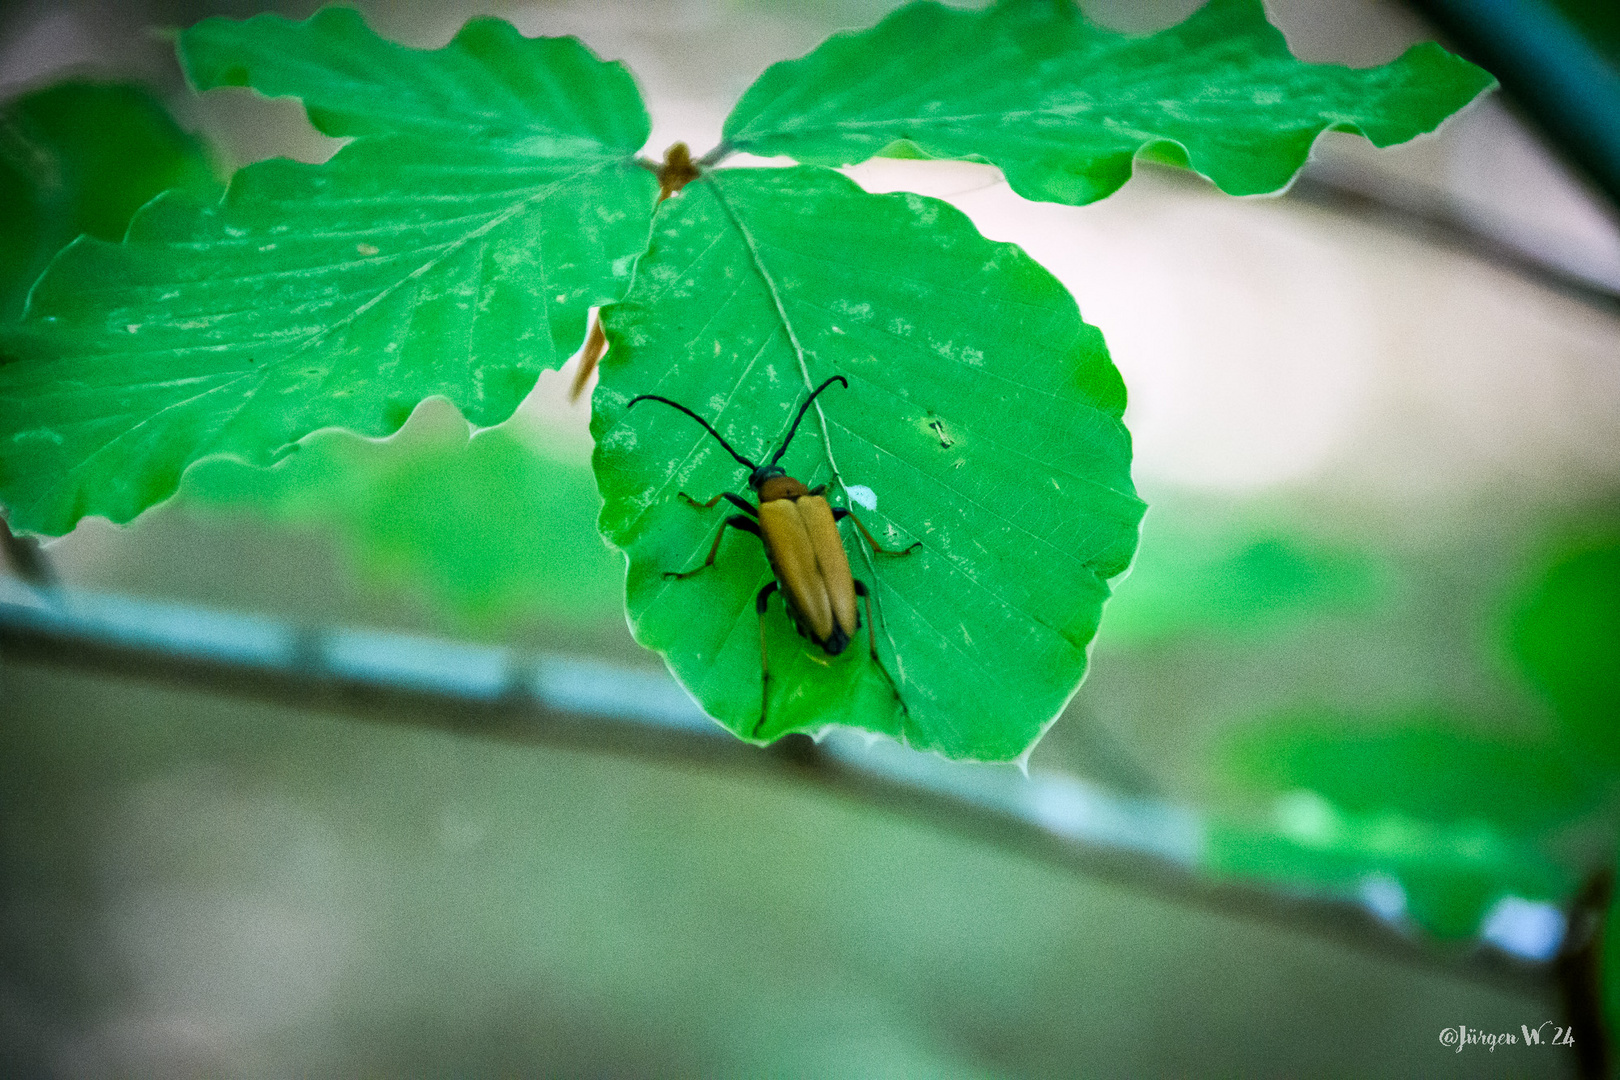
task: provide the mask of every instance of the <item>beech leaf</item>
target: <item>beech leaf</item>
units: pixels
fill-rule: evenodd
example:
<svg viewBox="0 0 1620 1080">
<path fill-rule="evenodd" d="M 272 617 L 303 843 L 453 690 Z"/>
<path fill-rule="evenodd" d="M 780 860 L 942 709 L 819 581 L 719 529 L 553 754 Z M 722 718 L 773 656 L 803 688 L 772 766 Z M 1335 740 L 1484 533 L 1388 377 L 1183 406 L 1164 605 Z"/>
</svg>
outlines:
<svg viewBox="0 0 1620 1080">
<path fill-rule="evenodd" d="M 10 359 L 0 367 L 0 495 L 19 528 L 59 534 L 89 513 L 124 522 L 174 492 L 187 465 L 217 453 L 261 465 L 318 428 L 339 427 L 374 437 L 393 433 L 424 397 L 442 394 L 478 426 L 504 421 L 545 368 L 559 367 L 584 339 L 588 309 L 618 297 L 645 239 L 657 181 L 635 161 L 649 123 L 627 71 L 595 59 L 573 39 L 529 39 L 497 20 L 474 20 L 444 49 L 423 52 L 380 40 L 350 10 L 328 8 L 301 24 L 266 15 L 240 23 L 209 19 L 182 36 L 182 54 L 200 87 L 244 81 L 272 93 L 300 95 L 325 131 L 359 136 L 323 166 L 271 159 L 239 171 L 222 202 L 171 191 L 142 210 L 121 245 L 84 238 L 63 251 L 35 289 L 21 328 L 3 343 Z"/>
<path fill-rule="evenodd" d="M 637 640 L 659 651 L 703 707 L 742 737 L 768 738 L 840 724 L 886 733 L 954 758 L 1011 760 L 1029 748 L 1078 687 L 1110 580 L 1132 559 L 1142 507 L 1129 478 L 1130 438 L 1123 425 L 1124 389 L 1097 330 L 1085 324 L 1065 287 L 1014 245 L 989 241 L 948 204 L 914 195 L 872 196 L 829 169 L 711 171 L 662 206 L 628 297 L 603 311 L 610 343 L 592 409 L 603 533 L 628 554 L 627 608 Z M 731 529 L 714 568 L 682 581 L 664 575 L 700 565 L 729 508 L 696 509 L 679 492 L 705 502 L 724 490 L 747 494 L 746 471 L 690 418 L 656 402 L 626 408 L 634 394 L 657 393 L 702 414 L 741 455 L 767 460 L 809 389 L 836 373 L 848 379 L 819 397 L 780 464 L 806 485 L 830 484 L 833 504 L 853 509 L 885 548 L 922 547 L 901 558 L 873 554 L 848 521 L 840 527 L 852 570 L 873 592 L 880 669 L 870 660 L 868 626 L 835 658 L 799 636 L 774 598 L 764 618 L 773 690 L 763 728 L 757 591 L 772 578 L 759 539 Z"/>
<path fill-rule="evenodd" d="M 834 36 L 805 57 L 771 66 L 747 92 L 725 122 L 724 135 L 732 149 L 832 166 L 861 162 L 900 143 L 932 157 L 982 159 L 1000 167 L 1014 191 L 1027 198 L 1079 205 L 1105 198 L 1128 180 L 1135 156 L 1148 147 L 1188 165 L 1230 194 L 1260 194 L 1283 189 L 1304 163 L 1314 140 L 1325 130 L 1360 132 L 1381 148 L 1429 131 L 1495 82 L 1486 72 L 1431 43 L 1416 45 L 1392 63 L 1365 69 L 1301 62 L 1292 56 L 1281 33 L 1267 22 L 1261 0 L 1212 0 L 1183 23 L 1152 36 L 1128 36 L 1091 24 L 1071 0 L 1004 0 L 983 11 L 961 11 L 930 2 L 910 4 L 870 30 Z"/>
</svg>

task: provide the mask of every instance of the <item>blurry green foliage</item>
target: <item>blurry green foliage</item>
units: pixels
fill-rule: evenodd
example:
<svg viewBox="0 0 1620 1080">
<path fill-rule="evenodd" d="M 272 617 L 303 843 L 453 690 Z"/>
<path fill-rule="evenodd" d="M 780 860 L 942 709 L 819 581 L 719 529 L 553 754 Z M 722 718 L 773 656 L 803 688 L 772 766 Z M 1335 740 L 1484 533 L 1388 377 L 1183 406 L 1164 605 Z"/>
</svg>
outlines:
<svg viewBox="0 0 1620 1080">
<path fill-rule="evenodd" d="M 217 458 L 200 463 L 187 477 L 183 496 L 194 505 L 251 509 L 285 523 L 334 529 L 342 538 L 358 572 L 376 587 L 420 590 L 464 624 L 487 629 L 538 616 L 568 624 L 612 618 L 622 601 L 622 561 L 594 531 L 600 502 L 587 464 L 523 417 L 469 438 L 460 417 L 428 418 L 419 415 L 393 438 L 374 442 L 336 431 L 317 434 L 269 470 Z"/>
<path fill-rule="evenodd" d="M 1229 634 L 1264 634 L 1303 620 L 1317 619 L 1326 611 L 1365 609 L 1387 593 L 1387 570 L 1372 554 L 1309 536 L 1296 525 L 1284 525 L 1207 507 L 1162 505 L 1151 510 L 1144 524 L 1144 538 L 1128 580 L 1104 611 L 1109 645 L 1125 647 L 1192 633 Z"/>
<path fill-rule="evenodd" d="M 207 150 L 199 139 L 181 130 L 153 94 L 138 86 L 74 81 L 35 90 L 0 106 L 0 303 L 0 320 L 19 317 L 29 288 L 58 249 L 82 234 L 113 242 L 121 240 L 133 212 L 160 192 L 172 188 L 208 189 L 216 185 Z"/>
<path fill-rule="evenodd" d="M 1516 1028 L 1528 998 L 1367 953 L 1304 932 L 1158 897 L 916 819 L 839 798 L 794 776 L 460 736 L 404 724 L 377 724 L 52 668 L 0 662 L 0 687 L 16 705 L 16 721 L 0 724 L 0 882 L 15 883 L 0 936 L 15 1036 L 0 1040 L 0 1075 L 48 1076 L 66 1044 L 102 1051 L 83 1072 L 103 1076 L 836 1077 L 854 1080 L 1098 1077 L 1523 1076 L 1525 1058 L 1450 1054 L 1433 1037 L 1458 1017 Z M 36 1044 L 46 1066 L 5 1070 L 7 1050 Z"/>
<path fill-rule="evenodd" d="M 1589 753 L 1610 766 L 1620 765 L 1620 536 L 1620 532 L 1567 543 L 1553 555 L 1551 564 L 1514 617 L 1511 634 L 1513 650 L 1527 677 L 1554 708 L 1566 736 L 1585 753 Z"/>
<path fill-rule="evenodd" d="M 1439 938 L 1454 939 L 1475 935 L 1488 908 L 1505 893 L 1557 902 L 1573 888 L 1575 875 L 1531 842 L 1504 834 L 1479 821 L 1443 826 L 1391 810 L 1368 813 L 1345 812 L 1310 792 L 1299 791 L 1276 799 L 1269 818 L 1215 817 L 1207 827 L 1203 869 L 1210 873 L 1260 879 L 1281 886 L 1306 887 L 1353 894 L 1370 879 L 1394 879 L 1403 888 L 1408 918 Z"/>
<path fill-rule="evenodd" d="M 1212 769 L 1246 809 L 1224 816 L 1209 851 L 1212 869 L 1342 887 L 1371 872 L 1393 873 L 1407 889 L 1411 917 L 1443 937 L 1472 933 L 1485 909 L 1504 892 L 1551 900 L 1564 899 L 1587 869 L 1590 851 L 1551 846 L 1559 832 L 1584 821 L 1612 831 L 1615 766 L 1620 753 L 1620 551 L 1613 508 L 1602 504 L 1586 512 L 1583 527 L 1541 525 L 1548 537 L 1528 545 L 1530 566 L 1482 578 L 1472 586 L 1494 594 L 1505 618 L 1472 647 L 1475 665 L 1486 671 L 1500 652 L 1513 656 L 1520 676 L 1550 707 L 1541 715 L 1533 697 L 1502 707 L 1526 734 L 1514 736 L 1490 729 L 1501 717 L 1482 717 L 1461 702 L 1439 700 L 1396 712 L 1310 704 L 1227 728 L 1215 745 Z M 1272 806 L 1274 821 L 1255 814 L 1255 805 Z M 1201 610 L 1197 598 L 1189 598 L 1188 615 Z"/>
<path fill-rule="evenodd" d="M 1436 714 L 1374 719 L 1325 715 L 1278 719 L 1261 726 L 1238 728 L 1221 746 L 1218 766 L 1228 780 L 1254 791 L 1271 791 L 1281 826 L 1276 832 L 1231 820 L 1216 829 L 1210 857 L 1213 869 L 1261 877 L 1347 886 L 1372 873 L 1392 874 L 1405 888 L 1410 916 L 1432 933 L 1449 939 L 1474 934 L 1490 904 L 1506 893 L 1558 902 L 1574 886 L 1575 869 L 1561 865 L 1540 844 L 1544 834 L 1596 809 L 1605 788 L 1568 746 L 1548 739 L 1503 739 L 1471 730 L 1466 718 Z"/>
<path fill-rule="evenodd" d="M 1298 716 L 1240 729 L 1224 743 L 1221 768 L 1231 778 L 1251 787 L 1281 792 L 1299 788 L 1316 792 L 1346 812 L 1372 815 L 1386 810 L 1437 823 L 1488 822 L 1512 831 L 1536 831 L 1554 827 L 1594 808 L 1601 794 L 1598 778 L 1569 747 L 1551 740 L 1505 739 L 1472 731 L 1465 718 L 1435 714 L 1371 719 L 1339 715 Z"/>
</svg>

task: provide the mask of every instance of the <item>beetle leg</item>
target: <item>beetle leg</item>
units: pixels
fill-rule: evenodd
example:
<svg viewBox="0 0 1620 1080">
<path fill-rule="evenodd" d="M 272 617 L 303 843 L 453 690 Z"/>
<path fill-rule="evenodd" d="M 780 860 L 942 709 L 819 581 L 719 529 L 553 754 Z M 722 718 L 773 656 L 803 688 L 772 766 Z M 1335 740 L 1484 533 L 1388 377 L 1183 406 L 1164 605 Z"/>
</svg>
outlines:
<svg viewBox="0 0 1620 1080">
<path fill-rule="evenodd" d="M 915 541 L 904 550 L 896 551 L 883 548 L 875 539 L 860 520 L 852 511 L 844 508 L 835 508 L 833 512 L 834 520 L 838 521 L 847 518 L 853 521 L 865 539 L 877 553 L 886 555 L 897 556 L 906 555 L 922 546 L 920 541 Z"/>
<path fill-rule="evenodd" d="M 767 714 L 769 690 L 768 656 L 766 642 L 765 614 L 770 595 L 777 590 L 778 584 L 773 580 L 760 589 L 756 597 L 756 609 L 759 619 L 762 678 L 762 703 L 760 719 L 756 724 L 752 733 L 754 737 L 758 736 L 765 723 Z"/>
<path fill-rule="evenodd" d="M 736 528 L 762 538 L 758 524 L 753 520 L 742 515 L 733 515 L 725 519 L 717 533 L 705 561 L 699 566 L 689 571 L 679 572 L 668 571 L 664 573 L 664 578 L 685 579 L 713 565 L 718 549 L 728 527 Z"/>
<path fill-rule="evenodd" d="M 699 502 L 687 493 L 681 491 L 678 496 L 696 509 L 709 509 L 713 507 L 722 499 L 726 499 L 753 517 L 758 517 L 758 512 L 755 506 L 742 497 L 730 492 L 722 492 L 706 502 Z"/>
<path fill-rule="evenodd" d="M 855 578 L 853 582 L 855 593 L 865 601 L 867 630 L 869 636 L 870 656 L 872 661 L 881 671 L 905 714 L 909 716 L 909 711 L 896 684 L 879 657 L 876 646 L 875 624 L 872 615 L 870 592 L 861 580 Z"/>
</svg>

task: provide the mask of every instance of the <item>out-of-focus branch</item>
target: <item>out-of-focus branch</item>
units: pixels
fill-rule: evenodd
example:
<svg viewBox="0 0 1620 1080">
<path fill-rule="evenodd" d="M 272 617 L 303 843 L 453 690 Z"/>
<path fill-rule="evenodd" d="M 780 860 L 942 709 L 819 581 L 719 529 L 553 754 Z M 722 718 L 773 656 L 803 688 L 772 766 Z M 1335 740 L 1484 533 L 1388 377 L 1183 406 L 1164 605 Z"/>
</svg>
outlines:
<svg viewBox="0 0 1620 1080">
<path fill-rule="evenodd" d="M 1554 974 L 1563 1000 L 1566 1019 L 1574 1034 L 1575 1050 L 1582 1080 L 1605 1080 L 1610 1076 L 1611 1040 L 1604 1017 L 1602 968 L 1605 932 L 1613 932 L 1605 925 L 1613 898 L 1614 871 L 1606 868 L 1588 877 L 1571 905 L 1565 942 L 1554 962 Z"/>
<path fill-rule="evenodd" d="M 1445 199 L 1381 181 L 1374 177 L 1321 168 L 1314 163 L 1289 187 L 1286 197 L 1320 206 L 1333 211 L 1400 231 L 1458 251 L 1601 310 L 1620 313 L 1620 294 L 1577 274 L 1550 263 L 1517 246 L 1489 234 L 1447 205 Z"/>
<path fill-rule="evenodd" d="M 1215 879 L 1197 869 L 1202 826 L 1190 812 L 1166 803 L 1120 796 L 1061 774 L 1021 773 L 1013 766 L 959 764 L 852 733 L 830 735 L 820 743 L 793 735 L 762 751 L 723 732 L 666 676 L 565 657 L 520 657 L 503 650 L 366 631 L 301 629 L 259 616 L 235 615 L 69 591 L 45 608 L 8 600 L 0 580 L 0 653 L 9 662 L 38 663 L 182 686 L 195 692 L 247 698 L 351 715 L 375 722 L 420 724 L 524 744 L 571 746 L 591 752 L 693 762 L 704 767 L 768 773 L 820 786 L 838 795 L 1167 901 L 1307 935 L 1428 972 L 1542 998 L 1552 999 L 1551 967 L 1491 950 L 1435 947 L 1345 897 L 1280 893 L 1248 882 Z"/>
<path fill-rule="evenodd" d="M 1451 39 L 1457 50 L 1495 75 L 1503 87 L 1564 154 L 1594 181 L 1616 206 L 1620 206 L 1620 73 L 1562 14 L 1544 0 L 1410 0 L 1413 5 Z"/>
</svg>

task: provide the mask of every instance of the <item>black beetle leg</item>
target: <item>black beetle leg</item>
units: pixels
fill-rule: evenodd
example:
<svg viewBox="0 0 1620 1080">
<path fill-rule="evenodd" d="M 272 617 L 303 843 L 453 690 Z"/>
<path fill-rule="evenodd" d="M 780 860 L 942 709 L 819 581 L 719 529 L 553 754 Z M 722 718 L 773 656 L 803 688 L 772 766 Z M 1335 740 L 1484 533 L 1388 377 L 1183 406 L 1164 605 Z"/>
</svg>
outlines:
<svg viewBox="0 0 1620 1080">
<path fill-rule="evenodd" d="M 759 621 L 762 677 L 762 702 L 760 719 L 755 725 L 752 735 L 757 738 L 766 721 L 769 692 L 769 676 L 766 637 L 765 616 L 770 595 L 777 590 L 778 584 L 773 580 L 761 588 L 756 597 L 756 609 Z"/>
<path fill-rule="evenodd" d="M 720 500 L 724 499 L 729 501 L 752 517 L 758 517 L 758 512 L 754 505 L 735 493 L 729 492 L 722 492 L 706 502 L 699 502 L 687 493 L 679 491 L 678 496 L 696 509 L 709 509 L 715 506 Z"/>
<path fill-rule="evenodd" d="M 921 546 L 921 541 L 915 541 L 905 549 L 900 551 L 895 551 L 883 548 L 875 539 L 860 520 L 850 510 L 843 508 L 834 508 L 833 513 L 835 522 L 848 518 L 853 521 L 870 546 L 879 554 L 895 556 L 907 555 Z"/>
<path fill-rule="evenodd" d="M 871 599 L 869 591 L 863 582 L 855 578 L 853 584 L 856 594 L 865 600 L 867 626 L 871 660 L 879 669 L 887 680 L 896 699 L 902 707 L 902 712 L 909 716 L 909 710 L 894 680 L 880 659 L 876 646 L 876 628 L 872 615 Z"/>
<path fill-rule="evenodd" d="M 759 525 L 753 520 L 741 515 L 733 515 L 725 519 L 718 531 L 705 561 L 699 566 L 691 570 L 682 572 L 666 571 L 664 577 L 680 580 L 692 576 L 713 565 L 718 549 L 728 527 L 736 528 L 762 538 Z"/>
</svg>

